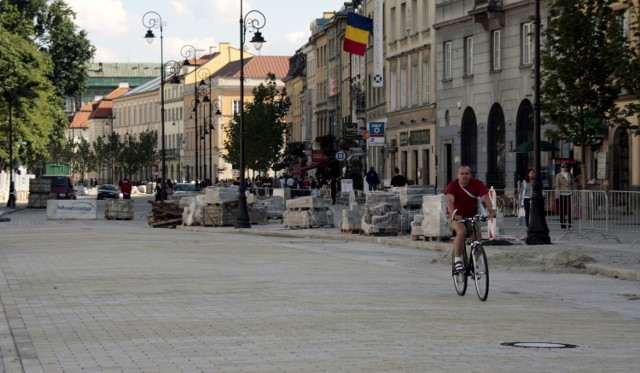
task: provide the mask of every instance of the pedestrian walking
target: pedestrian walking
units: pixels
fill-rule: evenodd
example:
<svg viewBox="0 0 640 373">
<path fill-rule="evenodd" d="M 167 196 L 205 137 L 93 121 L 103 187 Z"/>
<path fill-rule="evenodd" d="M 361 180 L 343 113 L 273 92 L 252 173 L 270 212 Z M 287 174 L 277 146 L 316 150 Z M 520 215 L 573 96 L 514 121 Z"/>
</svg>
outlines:
<svg viewBox="0 0 640 373">
<path fill-rule="evenodd" d="M 378 175 L 375 170 L 374 167 L 370 167 L 369 171 L 367 173 L 365 178 L 367 183 L 369 187 L 369 191 L 373 191 L 377 190 L 377 186 L 379 182 L 379 178 Z"/>
</svg>

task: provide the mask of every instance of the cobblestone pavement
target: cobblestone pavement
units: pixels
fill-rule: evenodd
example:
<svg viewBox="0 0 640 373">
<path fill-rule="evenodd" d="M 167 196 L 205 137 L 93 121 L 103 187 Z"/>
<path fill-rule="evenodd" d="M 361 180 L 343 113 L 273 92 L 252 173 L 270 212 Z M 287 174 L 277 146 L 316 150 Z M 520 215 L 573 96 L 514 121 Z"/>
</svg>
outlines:
<svg viewBox="0 0 640 373">
<path fill-rule="evenodd" d="M 11 213 L 12 222 L 0 223 L 0 336 L 1 372 L 434 372 L 455 371 L 484 372 L 635 372 L 640 363 L 640 282 L 588 274 L 541 272 L 499 260 L 499 251 L 493 253 L 489 301 L 480 303 L 471 286 L 464 297 L 455 296 L 446 255 L 435 246 L 425 251 L 425 242 L 398 237 L 372 242 L 365 237 L 323 237 L 324 231 L 284 231 L 276 225 L 256 227 L 249 232 L 222 228 L 200 228 L 193 231 L 150 228 L 139 214 L 134 221 L 57 222 L 42 220 L 33 210 Z M 577 346 L 573 348 L 528 348 L 504 346 L 507 342 L 556 342 Z M 561 252 L 570 246 L 549 245 Z M 525 247 L 510 248 L 524 254 Z"/>
</svg>

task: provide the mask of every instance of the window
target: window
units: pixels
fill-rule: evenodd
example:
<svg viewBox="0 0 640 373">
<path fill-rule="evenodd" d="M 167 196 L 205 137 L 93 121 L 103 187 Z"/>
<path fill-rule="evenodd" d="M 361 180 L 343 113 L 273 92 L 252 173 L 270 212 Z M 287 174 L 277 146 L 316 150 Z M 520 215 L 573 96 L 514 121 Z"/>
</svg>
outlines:
<svg viewBox="0 0 640 373">
<path fill-rule="evenodd" d="M 400 14 L 400 38 L 407 36 L 409 29 L 407 25 L 407 10 L 406 3 L 402 3 L 401 5 Z"/>
<path fill-rule="evenodd" d="M 452 48 L 451 41 L 448 41 L 443 44 L 443 79 L 447 80 L 452 78 L 452 70 L 451 66 L 452 58 Z"/>
<path fill-rule="evenodd" d="M 523 65 L 532 64 L 532 58 L 533 36 L 533 25 L 531 22 L 522 24 L 521 43 L 521 62 Z"/>
<path fill-rule="evenodd" d="M 429 61 L 423 61 L 422 66 L 422 97 L 423 103 L 429 103 L 430 99 L 430 71 Z"/>
<path fill-rule="evenodd" d="M 412 0 L 411 3 L 411 7 L 410 12 L 411 22 L 410 26 L 411 30 L 412 33 L 416 33 L 418 30 L 418 18 L 417 20 L 418 13 L 417 4 L 417 0 Z"/>
<path fill-rule="evenodd" d="M 233 100 L 233 113 L 236 114 L 240 113 L 241 108 L 240 105 L 240 101 L 238 100 Z"/>
<path fill-rule="evenodd" d="M 400 107 L 402 108 L 406 108 L 407 106 L 407 71 L 406 66 L 402 66 L 401 68 L 400 75 Z"/>
<path fill-rule="evenodd" d="M 491 32 L 491 51 L 492 51 L 491 55 L 492 61 L 491 60 L 492 71 L 496 71 L 501 69 L 501 30 L 495 30 Z"/>
<path fill-rule="evenodd" d="M 390 41 L 394 41 L 397 39 L 396 36 L 396 8 L 392 7 L 390 12 L 389 33 L 389 37 Z"/>
<path fill-rule="evenodd" d="M 469 36 L 464 39 L 464 76 L 473 76 L 473 37 Z"/>
<path fill-rule="evenodd" d="M 412 64 L 410 74 L 411 72 L 410 81 L 410 90 L 411 88 L 410 105 L 413 106 L 417 106 L 418 102 L 418 65 L 416 64 Z"/>
<path fill-rule="evenodd" d="M 396 68 L 392 68 L 390 75 L 390 108 L 391 111 L 395 111 L 397 106 L 397 90 L 396 92 L 397 86 L 397 75 L 395 69 Z"/>
<path fill-rule="evenodd" d="M 620 25 L 623 39 L 624 37 L 625 42 L 628 42 L 630 34 L 629 14 L 629 10 L 625 8 L 625 10 L 618 12 L 617 16 L 618 20 L 618 24 Z"/>
<path fill-rule="evenodd" d="M 423 0 L 422 3 L 422 22 L 424 26 L 424 30 L 428 30 L 429 28 L 429 1 L 431 0 Z"/>
</svg>

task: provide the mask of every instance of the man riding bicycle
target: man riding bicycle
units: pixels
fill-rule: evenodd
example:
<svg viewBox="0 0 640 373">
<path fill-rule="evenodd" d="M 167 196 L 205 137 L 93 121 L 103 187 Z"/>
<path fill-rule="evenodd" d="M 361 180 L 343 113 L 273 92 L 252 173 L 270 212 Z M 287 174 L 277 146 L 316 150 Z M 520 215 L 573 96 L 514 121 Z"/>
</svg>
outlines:
<svg viewBox="0 0 640 373">
<path fill-rule="evenodd" d="M 467 229 L 466 224 L 459 222 L 459 220 L 477 215 L 478 199 L 479 196 L 487 207 L 489 218 L 495 218 L 495 213 L 488 195 L 486 185 L 481 181 L 471 176 L 471 168 L 467 165 L 461 165 L 458 170 L 457 178 L 450 182 L 445 190 L 447 201 L 447 216 L 450 217 L 450 227 L 455 233 L 454 247 L 455 265 L 455 270 L 459 272 L 464 272 L 464 266 L 462 260 L 462 252 L 464 248 L 467 235 Z M 474 240 L 480 240 L 482 237 L 474 237 Z M 454 216 L 451 215 L 455 212 Z"/>
</svg>

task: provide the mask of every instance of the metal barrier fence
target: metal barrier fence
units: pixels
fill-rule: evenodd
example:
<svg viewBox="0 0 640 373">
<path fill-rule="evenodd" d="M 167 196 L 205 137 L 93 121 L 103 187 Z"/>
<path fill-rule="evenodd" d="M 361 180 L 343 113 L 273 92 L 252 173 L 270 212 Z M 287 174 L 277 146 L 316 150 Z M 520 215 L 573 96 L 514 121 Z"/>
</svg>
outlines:
<svg viewBox="0 0 640 373">
<path fill-rule="evenodd" d="M 552 190 L 544 190 L 545 215 L 547 224 L 550 228 L 555 227 L 570 229 L 588 238 L 590 232 L 596 232 L 596 237 L 593 237 L 593 242 L 605 239 L 613 239 L 619 242 L 619 239 L 611 233 L 640 233 L 640 192 L 628 191 L 599 191 L 583 190 L 573 191 L 571 196 L 561 196 Z"/>
</svg>

